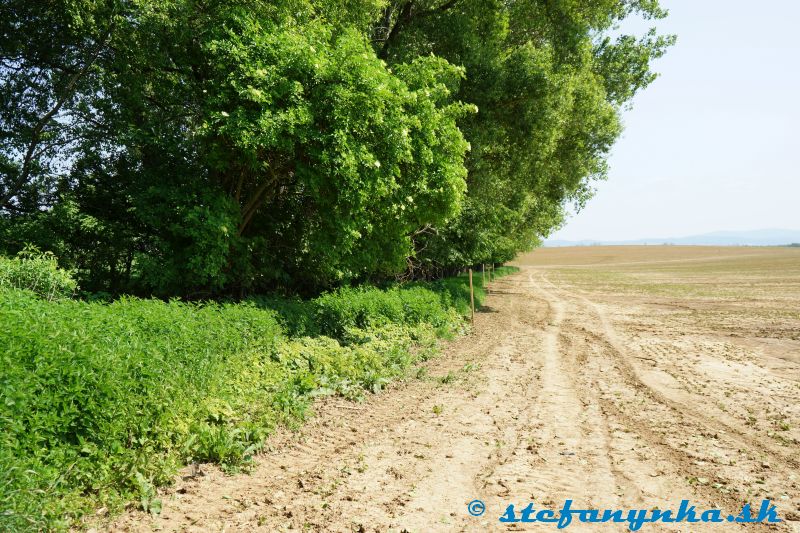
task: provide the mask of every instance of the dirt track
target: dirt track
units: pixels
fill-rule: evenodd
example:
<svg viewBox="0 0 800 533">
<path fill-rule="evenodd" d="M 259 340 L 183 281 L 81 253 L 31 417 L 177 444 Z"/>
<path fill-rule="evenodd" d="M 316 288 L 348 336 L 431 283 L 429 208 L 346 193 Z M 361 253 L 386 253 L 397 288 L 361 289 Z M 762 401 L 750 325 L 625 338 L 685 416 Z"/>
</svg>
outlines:
<svg viewBox="0 0 800 533">
<path fill-rule="evenodd" d="M 777 531 L 800 531 L 800 362 L 795 327 L 800 331 L 798 285 L 782 292 L 790 297 L 778 308 L 792 311 L 770 322 L 725 310 L 741 301 L 631 290 L 631 279 L 645 279 L 641 264 L 613 277 L 593 278 L 594 271 L 538 265 L 524 260 L 521 272 L 495 282 L 473 333 L 448 344 L 441 355 L 427 364 L 427 377 L 407 380 L 359 405 L 333 399 L 318 404 L 316 416 L 298 433 L 277 434 L 251 474 L 230 477 L 204 465 L 205 475 L 181 481 L 165 499 L 163 515 L 153 519 L 140 513 L 126 514 L 110 528 L 135 531 L 278 531 L 286 529 L 321 531 L 478 531 L 526 529 L 497 522 L 508 503 L 558 509 L 567 498 L 586 509 L 674 509 L 683 498 L 702 508 L 718 508 L 735 515 L 745 500 L 757 507 L 762 498 L 772 498 L 784 523 L 772 528 Z M 736 531 L 744 526 L 727 524 L 675 524 L 672 531 Z M 624 526 L 610 524 L 587 526 L 573 523 L 570 531 L 624 531 Z M 467 504 L 476 498 L 485 501 L 487 512 L 478 519 L 467 514 Z M 700 283 L 693 269 L 661 276 L 694 276 L 691 283 Z M 752 292 L 746 306 L 763 309 Z M 555 525 L 533 524 L 528 528 L 555 530 Z M 664 528 L 647 523 L 642 531 Z"/>
</svg>

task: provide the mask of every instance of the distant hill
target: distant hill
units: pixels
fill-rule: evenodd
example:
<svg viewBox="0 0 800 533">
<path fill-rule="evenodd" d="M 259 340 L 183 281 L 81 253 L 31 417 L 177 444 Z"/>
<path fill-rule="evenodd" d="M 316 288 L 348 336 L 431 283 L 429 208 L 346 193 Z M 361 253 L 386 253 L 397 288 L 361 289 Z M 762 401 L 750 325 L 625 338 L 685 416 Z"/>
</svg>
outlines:
<svg viewBox="0 0 800 533">
<path fill-rule="evenodd" d="M 556 240 L 545 240 L 544 246 L 550 247 L 607 245 L 659 245 L 663 244 L 680 245 L 750 246 L 773 246 L 788 245 L 794 243 L 800 243 L 800 230 L 776 229 L 760 229 L 747 231 L 720 231 L 697 235 L 678 237 L 638 239 L 634 240 L 582 240 L 578 241 Z"/>
</svg>

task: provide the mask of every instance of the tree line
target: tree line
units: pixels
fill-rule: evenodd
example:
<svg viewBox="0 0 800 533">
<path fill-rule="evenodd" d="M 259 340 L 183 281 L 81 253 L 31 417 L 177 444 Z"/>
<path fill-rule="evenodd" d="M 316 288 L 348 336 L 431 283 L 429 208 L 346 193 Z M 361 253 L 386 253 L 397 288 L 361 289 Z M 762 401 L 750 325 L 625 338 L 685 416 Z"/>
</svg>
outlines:
<svg viewBox="0 0 800 533">
<path fill-rule="evenodd" d="M 655 20 L 667 15 L 656 0 L 313 0 L 0 0 L 0 253 L 13 254 L 30 244 L 54 253 L 88 291 L 198 297 L 277 290 L 306 293 L 362 281 L 440 277 L 466 265 L 503 262 L 532 247 L 562 222 L 568 205 L 582 206 L 592 195 L 594 181 L 605 177 L 607 154 L 621 132 L 620 113 L 638 91 L 656 79 L 650 65 L 675 39 L 652 30 L 639 36 L 621 33 L 618 25 L 629 16 Z"/>
</svg>

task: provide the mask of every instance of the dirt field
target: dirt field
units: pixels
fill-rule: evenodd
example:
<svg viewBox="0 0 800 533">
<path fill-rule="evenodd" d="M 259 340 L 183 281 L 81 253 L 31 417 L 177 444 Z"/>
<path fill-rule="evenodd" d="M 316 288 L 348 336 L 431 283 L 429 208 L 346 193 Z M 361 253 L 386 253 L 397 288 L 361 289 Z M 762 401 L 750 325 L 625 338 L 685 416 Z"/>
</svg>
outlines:
<svg viewBox="0 0 800 533">
<path fill-rule="evenodd" d="M 509 503 L 559 509 L 566 498 L 574 500 L 573 507 L 604 509 L 676 509 L 681 499 L 688 499 L 700 509 L 717 508 L 736 515 L 745 501 L 757 508 L 764 497 L 774 501 L 784 522 L 771 528 L 776 531 L 800 531 L 800 249 L 650 246 L 543 249 L 518 260 L 522 272 L 495 282 L 485 308 L 478 314 L 474 333 L 454 341 L 413 377 L 358 405 L 334 399 L 319 403 L 316 416 L 298 433 L 278 433 L 250 475 L 225 476 L 213 467 L 203 466 L 204 475 L 183 478 L 165 498 L 163 514 L 154 519 L 141 513 L 128 514 L 109 527 L 116 530 L 211 531 L 482 531 L 526 529 L 526 524 L 506 525 L 497 520 Z M 729 524 L 673 524 L 671 531 L 736 531 L 746 526 Z M 571 524 L 571 531 L 620 531 L 625 526 Z M 467 504 L 476 498 L 485 502 L 487 512 L 479 518 L 467 514 Z M 530 524 L 527 529 L 554 530 L 555 524 Z M 665 529 L 664 525 L 644 524 L 642 531 Z"/>
</svg>

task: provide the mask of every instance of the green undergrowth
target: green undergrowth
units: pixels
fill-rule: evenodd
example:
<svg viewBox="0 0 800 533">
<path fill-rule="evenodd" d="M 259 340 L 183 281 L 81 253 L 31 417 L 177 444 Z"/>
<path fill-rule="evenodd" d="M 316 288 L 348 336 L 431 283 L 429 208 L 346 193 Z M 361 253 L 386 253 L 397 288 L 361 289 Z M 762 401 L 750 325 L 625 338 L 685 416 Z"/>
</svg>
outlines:
<svg viewBox="0 0 800 533">
<path fill-rule="evenodd" d="M 28 289 L 46 300 L 53 300 L 71 297 L 77 289 L 77 283 L 69 272 L 58 267 L 56 259 L 51 253 L 40 252 L 37 248 L 28 246 L 17 257 L 11 258 L 0 256 L 0 288 Z"/>
<path fill-rule="evenodd" d="M 40 292 L 0 282 L 0 484 L 0 530 L 61 530 L 80 525 L 81 518 L 104 506 L 113 513 L 132 501 L 153 513 L 161 509 L 155 488 L 170 483 L 179 468 L 191 461 L 219 463 L 229 471 L 246 467 L 271 430 L 280 425 L 300 425 L 314 397 L 334 394 L 358 401 L 365 393 L 377 393 L 393 379 L 404 376 L 409 367 L 431 355 L 438 338 L 454 335 L 462 328 L 469 305 L 468 278 L 461 276 L 440 281 L 383 288 L 346 288 L 307 301 L 262 297 L 239 303 L 192 303 L 126 297 L 107 303 L 52 297 L 58 291 Z M 480 275 L 475 279 L 477 304 L 483 299 Z"/>
</svg>

